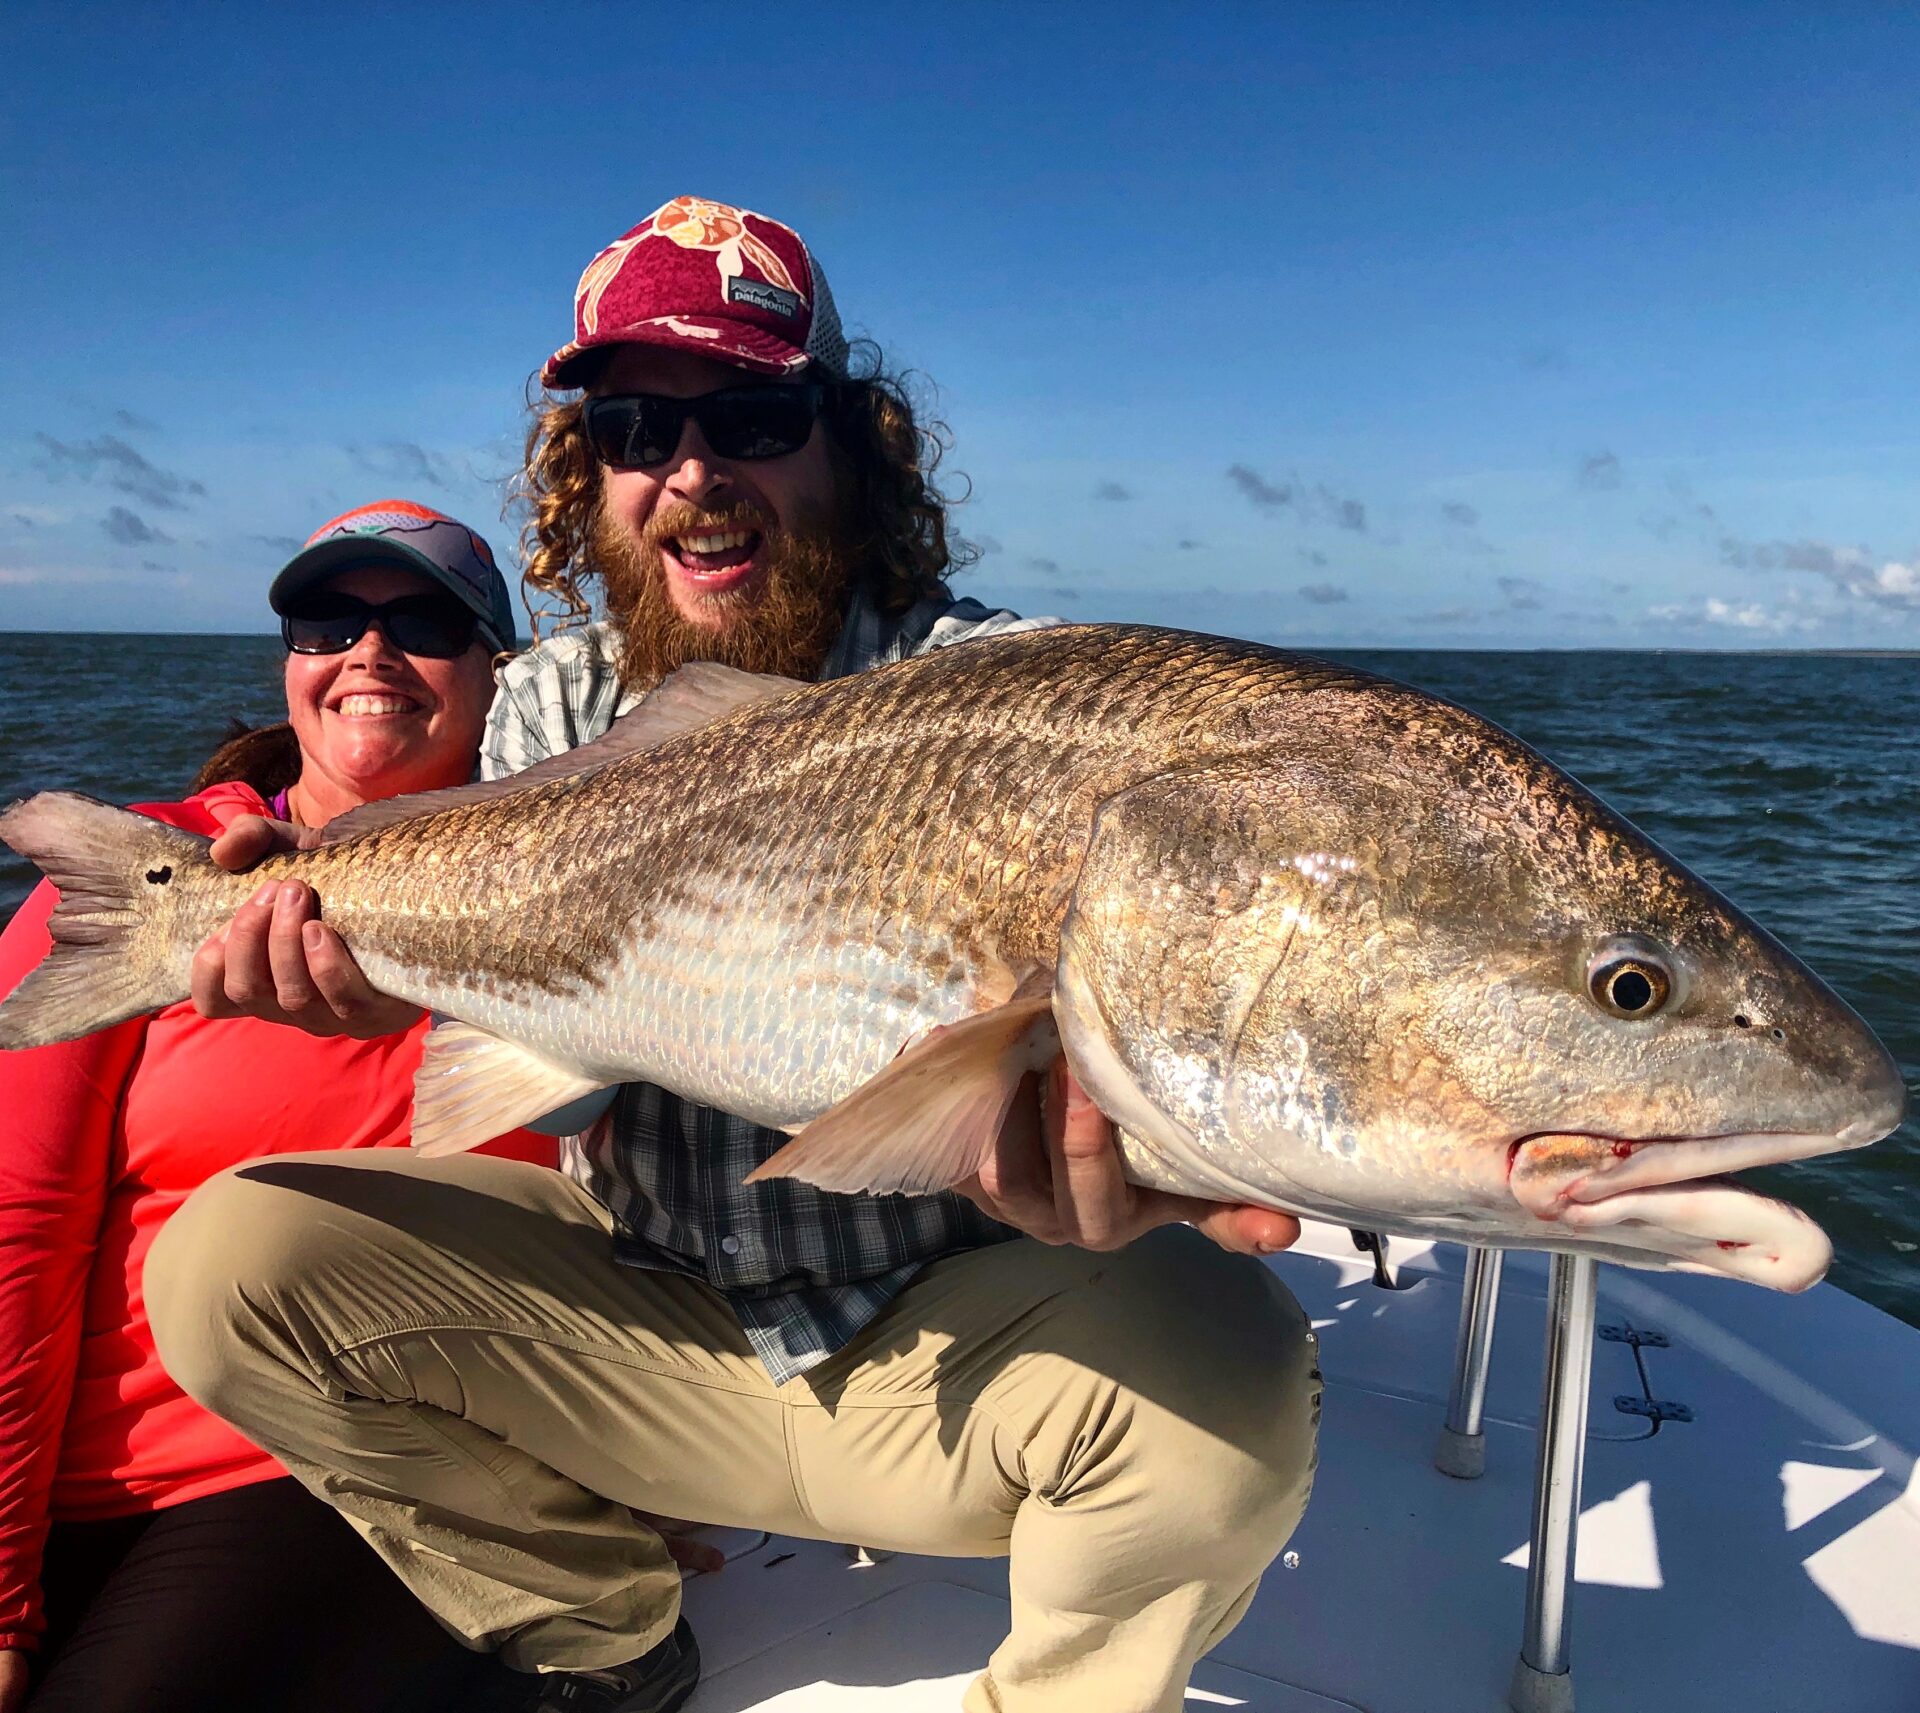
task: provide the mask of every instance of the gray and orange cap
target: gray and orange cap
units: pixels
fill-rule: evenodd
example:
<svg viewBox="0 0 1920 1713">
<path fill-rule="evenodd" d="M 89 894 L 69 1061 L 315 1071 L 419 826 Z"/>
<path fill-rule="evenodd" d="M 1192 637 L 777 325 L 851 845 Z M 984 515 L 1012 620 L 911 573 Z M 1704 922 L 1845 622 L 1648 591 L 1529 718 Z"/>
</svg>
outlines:
<svg viewBox="0 0 1920 1713">
<path fill-rule="evenodd" d="M 695 351 L 746 370 L 776 376 L 841 381 L 848 377 L 848 341 L 819 263 L 794 229 L 759 213 L 702 198 L 676 196 L 593 258 L 575 289 L 575 337 L 550 356 L 541 373 L 541 382 L 552 390 L 579 387 L 585 380 L 583 357 L 597 349 L 627 343 Z"/>
<path fill-rule="evenodd" d="M 443 513 L 410 501 L 389 499 L 356 508 L 324 524 L 277 574 L 269 590 L 270 607 L 283 616 L 293 599 L 316 583 L 348 569 L 383 564 L 425 576 L 451 592 L 478 617 L 484 637 L 496 652 L 514 648 L 514 626 L 510 594 L 489 545 L 478 533 Z"/>
</svg>

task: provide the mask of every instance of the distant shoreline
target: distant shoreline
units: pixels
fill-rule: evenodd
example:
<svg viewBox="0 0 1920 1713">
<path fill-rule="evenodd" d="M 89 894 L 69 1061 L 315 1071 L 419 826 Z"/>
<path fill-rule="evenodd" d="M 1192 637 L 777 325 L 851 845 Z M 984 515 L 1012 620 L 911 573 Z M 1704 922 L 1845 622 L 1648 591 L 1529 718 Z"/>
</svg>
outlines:
<svg viewBox="0 0 1920 1713">
<path fill-rule="evenodd" d="M 1920 659 L 1920 648 L 1841 648 L 1731 647 L 1721 648 L 1662 646 L 1625 647 L 1563 646 L 1500 647 L 1459 643 L 1381 643 L 1301 639 L 1271 645 L 1308 653 L 1323 651 L 1382 654 L 1601 655 L 1649 655 L 1658 656 L 1836 658 L 1905 660 Z M 86 631 L 0 628 L 0 638 L 33 636 L 104 637 L 273 639 L 274 631 L 164 631 L 120 629 Z M 515 647 L 523 651 L 533 645 L 530 638 L 518 638 Z"/>
</svg>

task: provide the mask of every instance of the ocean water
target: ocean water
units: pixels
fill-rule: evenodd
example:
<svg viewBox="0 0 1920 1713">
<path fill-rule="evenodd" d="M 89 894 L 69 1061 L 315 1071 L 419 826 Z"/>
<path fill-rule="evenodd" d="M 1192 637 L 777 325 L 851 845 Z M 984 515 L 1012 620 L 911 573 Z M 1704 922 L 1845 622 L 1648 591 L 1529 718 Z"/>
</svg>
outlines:
<svg viewBox="0 0 1920 1713">
<path fill-rule="evenodd" d="M 1600 652 L 1340 652 L 1339 658 L 1446 695 L 1499 721 L 1567 768 L 1764 924 L 1824 976 L 1870 1021 L 1905 1069 L 1911 1089 L 1920 1070 L 1920 658 Z M 115 802 L 180 796 L 232 715 L 257 723 L 283 716 L 277 638 L 0 634 L 0 804 L 42 788 L 75 788 Z M 1920 1327 L 1920 1125 L 1913 1123 L 1874 1148 L 1752 1175 L 1771 1192 L 1807 1208 L 1835 1238 L 1835 1282 Z M 30 886 L 32 869 L 0 850 L 0 916 L 11 911 Z"/>
</svg>

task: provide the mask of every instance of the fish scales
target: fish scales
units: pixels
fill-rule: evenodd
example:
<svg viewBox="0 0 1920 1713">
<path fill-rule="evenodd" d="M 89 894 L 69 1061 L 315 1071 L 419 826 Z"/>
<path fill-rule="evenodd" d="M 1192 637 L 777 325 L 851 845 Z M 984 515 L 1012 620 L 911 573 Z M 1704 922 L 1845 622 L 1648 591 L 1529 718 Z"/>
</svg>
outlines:
<svg viewBox="0 0 1920 1713">
<path fill-rule="evenodd" d="M 913 1108 L 888 1109 L 886 1089 L 971 1087 L 1053 1036 L 1007 1036 L 998 1070 L 963 1058 L 1001 1037 L 935 1026 L 1026 1016 L 1035 981 L 1076 1073 L 1123 1129 L 1123 1159 L 1136 1181 L 1421 1234 L 1570 1248 L 1643 1264 L 1700 1266 L 1792 1289 L 1824 1267 L 1824 1240 L 1792 1211 L 1718 1183 L 1717 1170 L 1859 1145 L 1897 1124 L 1905 1098 L 1896 1067 L 1842 1002 L 1770 938 L 1588 792 L 1499 727 L 1424 693 L 1330 664 L 1219 638 L 1120 626 L 1059 627 L 942 651 L 775 698 L 735 685 L 741 706 L 694 730 L 588 749 L 577 772 L 493 788 L 230 878 L 182 855 L 165 901 L 125 904 L 99 862 L 68 917 L 71 940 L 103 941 L 139 915 L 137 957 L 181 967 L 201 936 L 263 877 L 305 880 L 377 986 L 486 1030 L 582 1085 L 643 1079 L 771 1125 L 808 1128 L 768 1169 L 834 1190 L 928 1185 Z M 0 1041 L 27 1039 L 20 999 L 0 1009 Z M 30 803 L 0 829 L 38 840 Z"/>
<path fill-rule="evenodd" d="M 1270 741 L 1235 713 L 1278 671 L 1282 685 L 1329 682 L 1329 671 L 1251 670 L 1247 658 L 1191 638 L 1061 636 L 1041 671 L 1031 659 L 995 661 L 982 673 L 963 657 L 913 663 L 966 686 L 959 696 L 931 695 L 913 671 L 872 674 L 824 687 L 793 708 L 759 707 L 587 777 L 393 826 L 338 846 L 281 860 L 320 894 L 328 920 L 396 986 L 446 1009 L 448 985 L 504 1002 L 599 998 L 628 948 L 650 943 L 662 922 L 721 925 L 748 897 L 794 931 L 874 942 L 900 917 L 935 926 L 900 956 L 900 988 L 918 991 L 922 1027 L 972 1001 L 939 977 L 988 956 L 1016 966 L 1050 963 L 1095 804 L 1140 776 L 1189 760 Z M 700 973 L 744 1001 L 750 973 L 707 959 Z"/>
<path fill-rule="evenodd" d="M 1141 776 L 1288 735 L 1244 716 L 1249 708 L 1370 682 L 1356 675 L 1183 636 L 1090 637 L 1070 631 L 1042 635 L 1056 644 L 982 666 L 963 657 L 935 655 L 911 670 L 846 679 L 792 709 L 757 709 L 596 774 L 397 826 L 270 867 L 310 881 L 340 932 L 421 987 L 450 983 L 560 995 L 600 987 L 628 940 L 645 940 L 662 912 L 694 921 L 746 891 L 813 921 L 869 923 L 893 917 L 906 896 L 968 948 L 985 936 L 1007 961 L 1049 962 L 1095 804 Z M 1466 752 L 1481 790 L 1510 778 L 1480 743 Z M 956 679 L 957 696 L 929 695 L 920 678 Z M 1053 802 L 1035 806 L 1032 781 L 1046 778 Z"/>
</svg>

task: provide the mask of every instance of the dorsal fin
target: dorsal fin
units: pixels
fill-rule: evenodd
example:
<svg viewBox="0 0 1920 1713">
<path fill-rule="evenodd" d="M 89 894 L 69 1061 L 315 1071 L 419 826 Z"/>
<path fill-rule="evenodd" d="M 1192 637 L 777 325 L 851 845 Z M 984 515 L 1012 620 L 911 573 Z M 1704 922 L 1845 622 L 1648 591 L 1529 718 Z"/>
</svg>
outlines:
<svg viewBox="0 0 1920 1713">
<path fill-rule="evenodd" d="M 563 778 L 583 776 L 624 758 L 717 721 L 743 708 L 776 699 L 808 686 L 802 681 L 771 675 L 754 674 L 712 662 L 692 662 L 677 669 L 629 713 L 615 721 L 606 733 L 592 742 L 544 760 L 506 778 L 386 799 L 357 807 L 325 824 L 320 842 L 331 844 L 458 806 L 491 800 Z"/>
<path fill-rule="evenodd" d="M 714 722 L 745 707 L 779 699 L 798 690 L 812 687 L 807 681 L 770 674 L 757 674 L 714 662 L 696 661 L 677 668 L 628 715 L 625 720 L 645 719 L 654 730 L 654 744 Z"/>
</svg>

